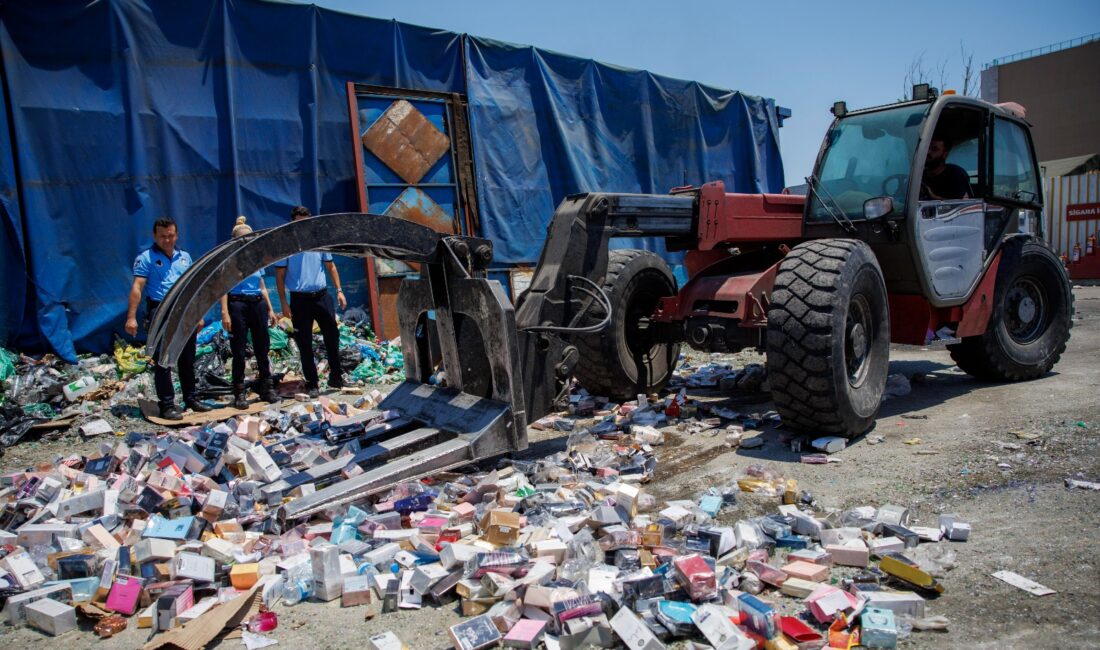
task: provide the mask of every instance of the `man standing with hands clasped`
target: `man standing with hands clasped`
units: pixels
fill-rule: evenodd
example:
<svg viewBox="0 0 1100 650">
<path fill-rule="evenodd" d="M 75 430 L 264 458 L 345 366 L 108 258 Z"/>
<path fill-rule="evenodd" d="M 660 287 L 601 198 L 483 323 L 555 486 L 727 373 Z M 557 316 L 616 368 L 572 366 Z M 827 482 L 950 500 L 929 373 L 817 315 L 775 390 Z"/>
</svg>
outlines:
<svg viewBox="0 0 1100 650">
<path fill-rule="evenodd" d="M 294 337 L 299 349 L 307 393 L 313 398 L 319 395 L 318 373 L 313 354 L 312 333 L 314 321 L 319 325 L 324 343 L 329 366 L 329 387 L 337 390 L 344 386 L 340 364 L 339 349 L 339 333 L 333 301 L 328 289 L 324 273 L 326 269 L 336 289 L 337 301 L 341 310 L 346 309 L 346 299 L 342 291 L 339 275 L 330 254 L 317 251 L 306 251 L 275 263 L 276 271 L 276 284 L 283 315 L 291 320 L 294 330 Z M 309 218 L 312 213 L 303 206 L 297 206 L 291 212 L 292 221 Z M 290 292 L 288 302 L 286 291 L 288 287 Z"/>
<path fill-rule="evenodd" d="M 138 328 L 136 313 L 143 294 L 146 302 L 146 330 L 153 318 L 157 308 L 175 283 L 191 265 L 191 256 L 186 252 L 176 248 L 178 237 L 177 225 L 171 218 L 163 217 L 155 222 L 153 229 L 155 243 L 136 257 L 133 267 L 133 281 L 129 296 L 125 331 L 131 336 L 136 336 Z M 188 345 L 184 347 L 177 364 L 180 381 L 186 407 L 196 412 L 204 412 L 212 410 L 197 399 L 194 367 L 196 342 L 195 337 L 203 323 L 199 321 Z M 162 419 L 182 420 L 183 416 L 175 402 L 175 397 L 170 368 L 154 366 L 154 381 Z"/>
</svg>

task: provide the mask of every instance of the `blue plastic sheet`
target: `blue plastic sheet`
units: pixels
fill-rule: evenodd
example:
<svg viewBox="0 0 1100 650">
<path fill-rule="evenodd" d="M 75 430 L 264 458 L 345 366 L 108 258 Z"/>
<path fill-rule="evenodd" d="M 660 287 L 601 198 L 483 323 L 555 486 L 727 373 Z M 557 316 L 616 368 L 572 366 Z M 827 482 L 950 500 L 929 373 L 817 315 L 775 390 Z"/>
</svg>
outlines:
<svg viewBox="0 0 1100 650">
<path fill-rule="evenodd" d="M 566 195 L 588 191 L 663 193 L 677 186 L 723 179 L 729 192 L 780 191 L 784 183 L 778 144 L 778 125 L 773 101 L 678 80 L 527 47 L 471 37 L 467 39 L 470 117 L 484 237 L 494 240 L 494 261 L 508 263 L 531 263 L 537 260 L 553 210 Z M 663 241 L 653 240 L 644 246 L 663 253 Z M 637 248 L 637 242 L 618 241 L 612 243 Z"/>
<path fill-rule="evenodd" d="M 683 181 L 724 180 L 732 191 L 776 190 L 783 186 L 773 102 L 543 51 L 390 21 L 349 15 L 304 5 L 248 0 L 110 0 L 0 2 L 0 48 L 6 93 L 0 128 L 0 257 L 0 342 L 39 340 L 72 361 L 77 351 L 108 351 L 115 333 L 121 334 L 134 256 L 150 244 L 152 221 L 166 214 L 180 222 L 180 246 L 196 257 L 228 238 L 237 215 L 245 214 L 256 229 L 284 223 L 292 206 L 303 203 L 317 213 L 351 210 L 357 205 L 346 91 L 347 81 L 393 87 L 467 93 L 483 234 L 493 239 L 500 263 L 534 263 L 553 207 L 568 193 L 586 190 L 664 192 Z M 361 261 L 339 262 L 345 288 L 363 287 Z M 367 296 L 348 295 L 354 305 Z"/>
</svg>

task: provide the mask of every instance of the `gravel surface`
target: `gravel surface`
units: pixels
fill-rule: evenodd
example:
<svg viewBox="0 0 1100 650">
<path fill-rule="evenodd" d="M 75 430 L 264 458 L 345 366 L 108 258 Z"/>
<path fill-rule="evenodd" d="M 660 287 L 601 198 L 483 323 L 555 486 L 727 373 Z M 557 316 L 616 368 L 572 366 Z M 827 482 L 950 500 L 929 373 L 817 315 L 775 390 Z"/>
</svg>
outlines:
<svg viewBox="0 0 1100 650">
<path fill-rule="evenodd" d="M 902 648 L 1099 648 L 1100 630 L 1097 562 L 1094 544 L 1100 529 L 1100 492 L 1066 489 L 1063 483 L 1068 476 L 1100 481 L 1100 287 L 1075 288 L 1077 315 L 1068 350 L 1052 373 L 1038 380 L 1017 384 L 981 383 L 958 371 L 943 348 L 897 347 L 892 351 L 891 372 L 913 377 L 912 394 L 887 400 L 875 428 L 833 456 L 841 462 L 806 466 L 788 446 L 783 430 L 765 429 L 762 448 L 733 450 L 724 446 L 722 438 L 668 428 L 656 478 L 645 487 L 660 499 L 691 497 L 709 486 L 720 486 L 736 479 L 750 463 L 762 463 L 797 481 L 827 508 L 894 503 L 911 507 L 918 525 L 936 525 L 938 514 L 952 511 L 973 524 L 970 542 L 952 544 L 959 565 L 941 580 L 947 592 L 927 605 L 929 613 L 947 616 L 951 622 L 948 633 L 918 632 L 898 645 Z M 364 622 L 364 608 L 341 609 L 337 603 L 278 607 L 279 627 L 272 634 L 283 648 L 361 648 L 369 635 L 392 629 L 409 648 L 450 648 L 446 628 L 462 619 L 454 605 L 388 614 Z M 132 629 L 110 640 L 99 641 L 91 633 L 69 634 L 57 641 L 26 628 L 14 630 L 0 625 L 0 647 L 50 647 L 114 649 L 140 647 L 148 631 Z M 0 469 L 8 471 L 64 454 L 90 452 L 99 443 L 81 440 L 74 429 L 16 446 L 0 460 Z M 1059 592 L 1039 599 L 991 577 L 992 571 L 1012 570 Z M 563 449 L 567 433 L 530 431 L 531 447 L 521 456 L 533 457 Z M 721 514 L 730 520 L 774 510 L 776 500 L 742 494 L 737 509 Z M 113 419 L 120 430 L 149 430 L 138 421 Z M 770 404 L 731 406 L 744 412 L 768 410 Z M 240 647 L 240 640 L 223 642 L 220 647 Z M 752 355 L 738 355 L 739 362 L 754 360 Z M 713 393 L 700 398 L 721 401 Z"/>
</svg>

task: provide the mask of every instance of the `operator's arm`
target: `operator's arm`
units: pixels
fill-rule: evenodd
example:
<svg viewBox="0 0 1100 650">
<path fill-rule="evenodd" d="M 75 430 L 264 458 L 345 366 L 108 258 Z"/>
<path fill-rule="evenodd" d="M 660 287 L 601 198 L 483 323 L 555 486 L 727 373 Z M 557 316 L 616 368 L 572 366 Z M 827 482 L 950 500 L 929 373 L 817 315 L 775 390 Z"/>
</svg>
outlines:
<svg viewBox="0 0 1100 650">
<path fill-rule="evenodd" d="M 138 327 L 136 318 L 137 308 L 140 303 L 142 294 L 146 281 L 145 277 L 135 276 L 132 285 L 128 298 L 128 303 L 127 316 L 125 326 L 125 331 L 131 336 L 136 336 Z"/>
<path fill-rule="evenodd" d="M 324 264 L 333 283 L 337 291 L 337 299 L 339 307 L 342 310 L 346 309 L 347 303 L 342 289 L 338 271 L 333 261 L 325 261 Z"/>
<path fill-rule="evenodd" d="M 280 266 L 275 269 L 277 291 L 281 306 L 283 316 L 288 319 L 292 317 L 290 306 L 285 289 L 285 280 L 288 268 L 284 266 Z"/>
</svg>

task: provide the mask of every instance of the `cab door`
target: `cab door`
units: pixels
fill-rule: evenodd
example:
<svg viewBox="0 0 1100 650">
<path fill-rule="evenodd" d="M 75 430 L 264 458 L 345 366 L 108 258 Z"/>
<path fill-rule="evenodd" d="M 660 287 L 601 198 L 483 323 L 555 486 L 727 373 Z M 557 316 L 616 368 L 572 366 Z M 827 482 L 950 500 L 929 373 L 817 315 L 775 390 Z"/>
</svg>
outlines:
<svg viewBox="0 0 1100 650">
<path fill-rule="evenodd" d="M 949 106 L 940 113 L 935 130 L 936 138 L 945 138 L 950 148 L 946 162 L 962 168 L 968 174 L 970 189 L 967 197 L 944 200 L 920 200 L 917 215 L 917 246 L 934 300 L 947 302 L 958 301 L 967 296 L 983 272 L 988 252 L 985 226 L 987 205 L 984 199 L 987 167 L 988 113 L 982 109 L 971 106 Z M 922 182 L 924 172 L 920 170 Z"/>
</svg>

